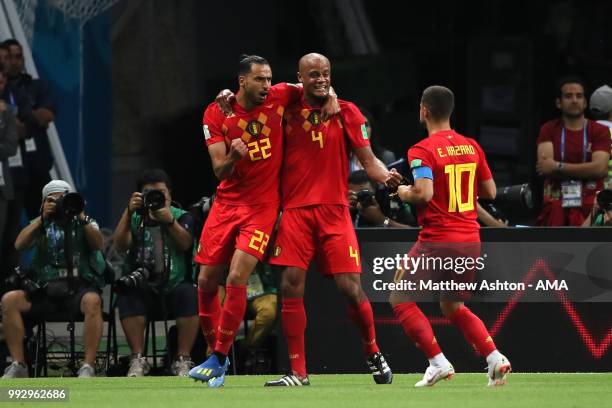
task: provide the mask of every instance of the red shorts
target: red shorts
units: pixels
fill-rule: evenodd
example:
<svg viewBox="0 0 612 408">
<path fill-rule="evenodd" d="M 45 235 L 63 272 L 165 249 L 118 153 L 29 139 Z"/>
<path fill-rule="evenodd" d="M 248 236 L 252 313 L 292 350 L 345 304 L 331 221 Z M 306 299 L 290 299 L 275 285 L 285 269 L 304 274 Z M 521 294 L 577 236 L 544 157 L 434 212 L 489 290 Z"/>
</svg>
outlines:
<svg viewBox="0 0 612 408">
<path fill-rule="evenodd" d="M 452 281 L 458 284 L 463 283 L 471 283 L 475 281 L 477 270 L 483 269 L 478 264 L 479 260 L 484 267 L 484 259 L 480 258 L 481 254 L 481 242 L 455 242 L 449 243 L 437 242 L 417 241 L 407 254 L 408 258 L 415 259 L 420 258 L 420 262 L 417 268 L 413 263 L 409 270 L 397 270 L 395 278 L 395 283 L 401 280 L 412 281 L 420 288 L 419 281 L 448 282 Z M 457 301 L 468 301 L 471 295 L 471 290 L 448 290 L 439 292 L 440 300 Z M 431 301 L 430 297 L 433 293 L 415 291 L 407 294 L 409 296 L 415 296 L 418 298 L 410 300 Z"/>
<path fill-rule="evenodd" d="M 330 275 L 340 273 L 361 273 L 361 263 L 357 239 L 351 219 L 348 207 L 341 205 L 316 205 L 307 207 L 291 208 L 283 211 L 273 251 L 269 260 L 269 264 L 297 267 L 306 271 L 313 257 L 315 258 L 319 271 L 325 275 Z"/>
<path fill-rule="evenodd" d="M 253 256 L 262 261 L 265 252 L 275 223 L 278 215 L 278 207 L 275 203 L 271 205 L 239 206 L 228 205 L 215 201 L 211 209 L 203 229 L 194 262 L 207 265 L 216 265 L 229 264 L 235 249 L 239 249 Z"/>
</svg>

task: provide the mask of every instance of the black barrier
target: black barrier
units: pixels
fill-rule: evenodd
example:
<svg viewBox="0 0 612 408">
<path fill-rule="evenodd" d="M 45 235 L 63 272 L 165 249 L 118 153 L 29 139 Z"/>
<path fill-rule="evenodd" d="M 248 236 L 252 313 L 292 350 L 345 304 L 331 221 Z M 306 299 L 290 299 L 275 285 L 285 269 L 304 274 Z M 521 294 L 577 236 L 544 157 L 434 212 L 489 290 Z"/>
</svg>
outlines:
<svg viewBox="0 0 612 408">
<path fill-rule="evenodd" d="M 483 320 L 500 350 L 510 358 L 514 371 L 529 372 L 581 371 L 588 372 L 612 371 L 612 304 L 577 302 L 562 296 L 554 297 L 551 302 L 525 303 L 518 296 L 510 301 L 495 303 L 468 303 L 469 307 Z M 311 373 L 367 373 L 357 328 L 347 318 L 346 307 L 331 279 L 324 279 L 313 266 L 307 276 L 305 303 L 308 317 L 306 336 L 307 367 Z M 428 362 L 405 335 L 395 319 L 391 308 L 387 303 L 373 302 L 378 343 L 395 372 L 423 372 Z M 498 229 L 488 228 L 481 231 L 482 242 L 499 243 L 608 243 L 612 241 L 612 231 L 608 228 L 516 228 Z M 483 372 L 483 384 L 486 362 L 465 341 L 460 331 L 443 317 L 436 303 L 419 303 L 425 314 L 430 318 L 438 341 L 443 351 L 459 372 Z M 384 242 L 405 243 L 407 252 L 417 238 L 418 230 L 380 229 L 360 229 L 358 234 L 361 250 L 370 244 Z M 282 339 L 279 348 L 279 370 L 289 371 L 285 344 Z M 516 270 L 517 280 L 529 274 L 538 275 L 539 270 Z M 612 276 L 612 265 L 589 265 L 607 273 Z"/>
</svg>

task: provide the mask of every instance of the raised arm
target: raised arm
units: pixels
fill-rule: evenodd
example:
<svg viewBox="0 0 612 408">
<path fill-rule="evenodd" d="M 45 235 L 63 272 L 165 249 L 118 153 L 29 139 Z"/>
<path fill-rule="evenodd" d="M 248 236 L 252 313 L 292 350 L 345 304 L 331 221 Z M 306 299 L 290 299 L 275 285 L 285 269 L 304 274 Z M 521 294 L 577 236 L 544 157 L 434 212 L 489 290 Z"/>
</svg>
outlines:
<svg viewBox="0 0 612 408">
<path fill-rule="evenodd" d="M 385 165 L 375 156 L 370 146 L 365 146 L 354 150 L 354 152 L 364 169 L 367 173 L 369 178 L 380 184 L 384 184 L 390 187 L 397 187 L 400 183 L 403 177 L 393 168 L 390 172 Z"/>
<path fill-rule="evenodd" d="M 240 139 L 233 139 L 228 153 L 224 142 L 215 143 L 208 146 L 209 153 L 211 157 L 213 169 L 216 177 L 220 180 L 224 180 L 232 174 L 236 163 L 246 155 L 248 151 L 246 144 Z"/>
</svg>

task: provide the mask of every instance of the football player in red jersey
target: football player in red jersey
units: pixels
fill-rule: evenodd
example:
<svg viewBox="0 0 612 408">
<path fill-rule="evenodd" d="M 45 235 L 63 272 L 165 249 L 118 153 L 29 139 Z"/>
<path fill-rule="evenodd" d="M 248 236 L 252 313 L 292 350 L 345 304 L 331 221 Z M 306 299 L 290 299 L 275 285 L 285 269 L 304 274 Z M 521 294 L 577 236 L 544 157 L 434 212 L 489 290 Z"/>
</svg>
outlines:
<svg viewBox="0 0 612 408">
<path fill-rule="evenodd" d="M 323 55 L 312 53 L 302 57 L 299 62 L 298 81 L 303 84 L 304 96 L 299 103 L 288 106 L 284 116 L 285 152 L 281 174 L 281 204 L 283 211 L 270 263 L 283 267 L 281 287 L 282 299 L 281 315 L 284 335 L 287 341 L 292 373 L 274 381 L 267 381 L 266 386 L 299 386 L 309 384 L 306 368 L 304 344 L 306 317 L 303 300 L 307 269 L 314 258 L 320 272 L 333 278 L 339 290 L 348 301 L 348 315 L 359 329 L 366 361 L 377 384 L 388 384 L 392 382 L 392 372 L 376 344 L 374 321 L 371 306 L 361 286 L 361 269 L 358 243 L 351 219 L 347 202 L 349 162 L 347 151 L 354 151 L 372 180 L 395 187 L 401 182 L 401 176 L 394 170 L 390 172 L 374 155 L 370 146 L 363 116 L 354 103 L 338 100 L 340 113 L 328 120 L 321 119 L 321 107 L 331 88 L 331 68 L 329 60 Z"/>
<path fill-rule="evenodd" d="M 205 362 L 191 370 L 189 374 L 192 378 L 207 382 L 209 387 L 222 387 L 229 362 L 227 355 L 246 310 L 246 284 L 258 261 L 263 259 L 279 210 L 279 176 L 283 154 L 282 119 L 285 108 L 289 103 L 298 101 L 302 94 L 301 88 L 284 83 L 271 86 L 272 72 L 269 64 L 264 58 L 257 56 L 245 56 L 240 62 L 238 76 L 240 88 L 232 105 L 233 114 L 226 116 L 214 102 L 206 108 L 203 120 L 203 130 L 215 174 L 221 181 L 217 189 L 215 200 L 202 232 L 195 260 L 200 266 L 198 281 L 198 300 L 200 324 L 213 353 Z M 229 272 L 227 279 L 225 301 L 222 309 L 217 294 L 218 285 L 228 264 Z M 338 110 L 332 107 L 332 113 Z"/>
<path fill-rule="evenodd" d="M 476 207 L 478 197 L 492 199 L 496 196 L 496 187 L 481 147 L 473 139 L 462 136 L 450 127 L 450 117 L 454 108 L 454 96 L 450 89 L 440 86 L 431 86 L 423 92 L 420 107 L 420 121 L 426 126 L 429 136 L 408 150 L 408 159 L 414 179 L 414 186 L 400 186 L 397 193 L 401 199 L 417 206 L 419 224 L 422 228 L 417 242 L 410 251 L 409 256 L 437 256 L 436 251 L 446 251 L 433 243 L 444 243 L 445 247 L 472 257 L 480 256 L 480 238 Z M 431 386 L 442 379 L 454 376 L 454 368 L 442 353 L 434 334 L 430 323 L 413 301 L 405 301 L 395 293 L 390 297 L 395 314 L 407 335 L 426 355 L 430 363 L 422 380 L 416 383 L 416 387 Z M 483 322 L 458 299 L 448 300 L 442 298 L 440 304 L 443 314 L 463 332 L 465 338 L 487 359 L 488 367 L 489 385 L 504 385 L 511 363 L 498 351 Z"/>
</svg>

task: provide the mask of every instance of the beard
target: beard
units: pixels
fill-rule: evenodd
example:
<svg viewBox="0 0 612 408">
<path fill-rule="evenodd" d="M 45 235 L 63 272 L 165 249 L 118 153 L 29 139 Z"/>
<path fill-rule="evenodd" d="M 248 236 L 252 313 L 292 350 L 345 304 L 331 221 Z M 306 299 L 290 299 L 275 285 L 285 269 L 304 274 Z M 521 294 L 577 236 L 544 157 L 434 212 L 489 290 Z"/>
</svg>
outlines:
<svg viewBox="0 0 612 408">
<path fill-rule="evenodd" d="M 579 112 L 573 112 L 563 111 L 562 114 L 565 117 L 569 119 L 578 119 L 584 116 L 584 110 L 583 110 Z"/>
</svg>

